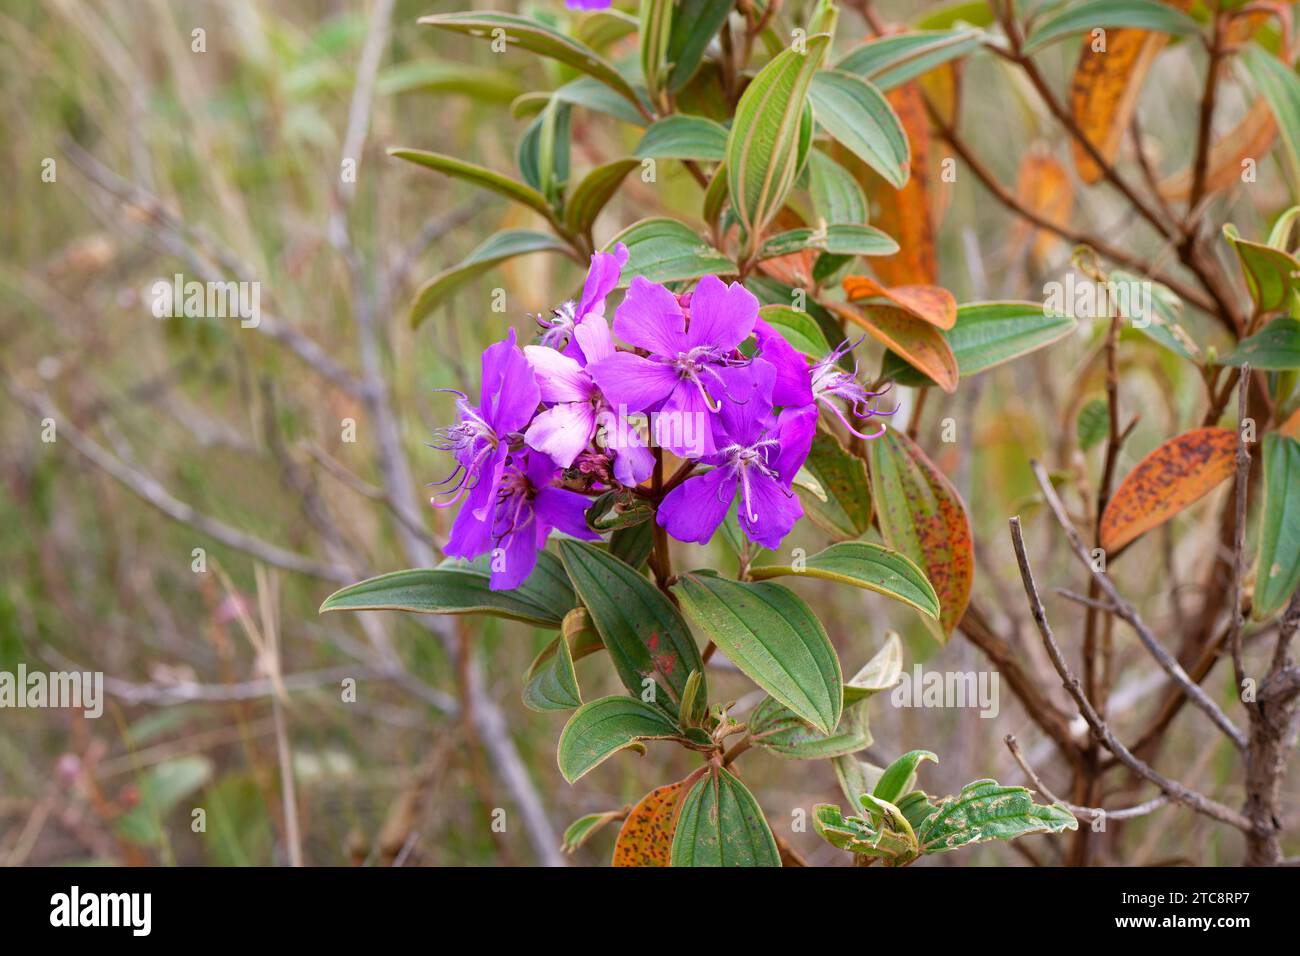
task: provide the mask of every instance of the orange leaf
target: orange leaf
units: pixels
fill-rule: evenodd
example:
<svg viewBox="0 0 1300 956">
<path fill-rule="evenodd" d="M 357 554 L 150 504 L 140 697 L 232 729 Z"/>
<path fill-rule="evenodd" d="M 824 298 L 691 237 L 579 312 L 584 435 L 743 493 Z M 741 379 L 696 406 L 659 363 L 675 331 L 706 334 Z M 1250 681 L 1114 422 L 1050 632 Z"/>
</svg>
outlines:
<svg viewBox="0 0 1300 956">
<path fill-rule="evenodd" d="M 939 598 L 941 607 L 939 623 L 946 638 L 960 621 L 969 602 L 974 574 L 974 550 L 970 525 L 961 498 L 942 471 L 901 431 L 891 429 L 870 443 L 869 450 L 873 500 L 877 503 L 879 526 L 887 544 L 911 558 L 924 569 Z"/>
<path fill-rule="evenodd" d="M 1282 424 L 1278 426 L 1277 431 L 1281 434 L 1296 440 L 1300 442 L 1300 409 L 1296 409 Z"/>
<path fill-rule="evenodd" d="M 1132 118 L 1146 74 L 1167 40 L 1166 36 L 1136 29 L 1123 28 L 1106 31 L 1106 48 L 1104 52 L 1096 52 L 1086 37 L 1070 86 L 1070 102 L 1072 113 L 1082 132 L 1108 163 L 1113 161 Z M 1084 183 L 1094 184 L 1103 177 L 1102 169 L 1076 140 L 1071 145 L 1075 167 Z"/>
<path fill-rule="evenodd" d="M 1240 181 L 1243 160 L 1265 156 L 1279 133 L 1269 102 L 1261 98 L 1256 100 L 1236 126 L 1212 144 L 1207 162 L 1205 193 L 1217 192 Z M 1190 166 L 1159 183 L 1158 190 L 1164 198 L 1174 201 L 1185 200 L 1190 193 L 1194 171 Z"/>
<path fill-rule="evenodd" d="M 906 285 L 887 288 L 869 277 L 861 276 L 850 276 L 843 279 L 843 287 L 850 301 L 856 302 L 875 297 L 883 297 L 909 314 L 944 330 L 951 329 L 956 321 L 957 305 L 953 294 L 942 287 L 930 285 Z"/>
<path fill-rule="evenodd" d="M 852 172 L 862 185 L 875 211 L 871 223 L 896 239 L 901 251 L 891 256 L 872 258 L 872 268 L 885 285 L 936 284 L 938 275 L 934 212 L 931 205 L 931 134 L 923 93 L 915 80 L 888 91 L 886 96 L 899 118 L 909 141 L 911 153 L 910 177 L 902 190 L 897 190 L 845 149 L 837 145 L 833 151 L 834 158 Z"/>
<path fill-rule="evenodd" d="M 676 813 L 685 780 L 653 789 L 635 806 L 623 823 L 614 848 L 612 865 L 616 867 L 665 867 L 669 865 L 673 836 L 676 824 Z"/>
<path fill-rule="evenodd" d="M 1056 225 L 1063 225 L 1069 222 L 1074 203 L 1073 187 L 1065 168 L 1054 156 L 1039 147 L 1028 152 L 1021 163 L 1017 176 L 1016 191 L 1017 197 L 1024 206 Z M 1017 220 L 1013 243 L 1017 250 L 1032 234 L 1033 238 L 1032 254 L 1039 262 L 1045 260 L 1060 240 L 1058 236 L 1041 229 L 1035 229 L 1023 220 Z"/>
<path fill-rule="evenodd" d="M 1117 550 L 1151 529 L 1160 525 L 1208 493 L 1233 474 L 1237 439 L 1234 430 L 1218 427 L 1204 427 L 1191 430 L 1164 443 L 1148 455 L 1125 477 L 1107 505 L 1100 524 L 1100 544 L 1107 551 Z"/>
<path fill-rule="evenodd" d="M 914 367 L 923 372 L 946 392 L 956 391 L 959 375 L 956 359 L 946 339 L 935 327 L 914 318 L 900 308 L 886 305 L 871 305 L 855 307 L 828 302 L 827 307 L 841 318 L 859 325 Z"/>
</svg>

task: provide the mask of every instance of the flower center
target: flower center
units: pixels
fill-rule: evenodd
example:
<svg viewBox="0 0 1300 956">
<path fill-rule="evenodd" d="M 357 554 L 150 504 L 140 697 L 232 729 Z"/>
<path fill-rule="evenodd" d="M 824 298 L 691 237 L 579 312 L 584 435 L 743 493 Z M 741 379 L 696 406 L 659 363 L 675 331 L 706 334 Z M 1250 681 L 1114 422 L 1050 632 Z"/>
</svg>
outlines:
<svg viewBox="0 0 1300 956">
<path fill-rule="evenodd" d="M 577 323 L 576 306 L 573 301 L 567 301 L 552 311 L 552 316 L 548 319 L 540 315 L 536 317 L 538 324 L 543 330 L 540 339 L 540 345 L 560 350 L 567 345 Z"/>
<path fill-rule="evenodd" d="M 449 477 L 432 484 L 452 486 L 438 493 L 439 496 L 451 496 L 450 500 L 432 503 L 437 507 L 449 507 L 459 501 L 463 494 L 476 485 L 483 464 L 495 450 L 498 444 L 498 435 L 468 402 L 463 394 L 456 400 L 461 419 L 457 424 L 436 430 L 434 440 L 430 445 L 436 449 L 452 453 L 458 462 Z"/>
<path fill-rule="evenodd" d="M 774 468 L 770 467 L 767 461 L 769 450 L 779 446 L 778 439 L 766 438 L 747 446 L 736 443 L 719 450 L 726 460 L 726 465 L 738 479 L 742 507 L 750 522 L 756 522 L 759 516 L 753 506 L 752 477 L 758 473 L 776 481 L 778 476 Z"/>
</svg>

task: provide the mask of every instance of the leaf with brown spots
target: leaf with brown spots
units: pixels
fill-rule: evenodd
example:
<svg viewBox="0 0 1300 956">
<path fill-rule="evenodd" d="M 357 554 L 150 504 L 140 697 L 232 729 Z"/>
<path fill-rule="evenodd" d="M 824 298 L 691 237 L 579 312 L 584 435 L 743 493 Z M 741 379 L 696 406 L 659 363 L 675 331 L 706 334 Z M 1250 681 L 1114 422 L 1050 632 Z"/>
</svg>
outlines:
<svg viewBox="0 0 1300 956">
<path fill-rule="evenodd" d="M 1125 477 L 1107 505 L 1100 524 L 1100 545 L 1107 551 L 1117 550 L 1151 529 L 1160 525 L 1205 495 L 1233 474 L 1237 439 L 1234 430 L 1217 427 L 1203 427 L 1186 432 L 1161 445 L 1148 455 Z"/>
<path fill-rule="evenodd" d="M 936 283 L 938 275 L 934 211 L 931 204 L 931 132 L 923 94 L 916 80 L 888 91 L 886 97 L 901 122 L 909 142 L 911 159 L 909 180 L 901 190 L 895 188 L 842 147 L 835 147 L 832 156 L 858 179 L 875 209 L 872 224 L 897 240 L 901 251 L 891 256 L 873 257 L 872 268 L 883 283 L 890 286 Z"/>
<path fill-rule="evenodd" d="M 1113 161 L 1132 118 L 1145 77 L 1167 40 L 1165 35 L 1129 28 L 1106 30 L 1106 51 L 1097 53 L 1086 39 L 1070 85 L 1070 104 L 1072 113 L 1081 131 L 1108 163 Z M 1102 169 L 1077 141 L 1071 141 L 1073 160 L 1080 177 L 1086 184 L 1094 184 L 1103 177 Z"/>
<path fill-rule="evenodd" d="M 903 309 L 888 305 L 849 306 L 827 302 L 827 307 L 842 319 L 860 326 L 915 368 L 927 375 L 936 384 L 946 392 L 953 393 L 956 389 L 959 376 L 957 361 L 947 340 L 934 326 L 913 317 Z"/>
<path fill-rule="evenodd" d="M 945 641 L 963 615 L 970 598 L 974 571 L 973 537 L 965 508 L 955 488 L 918 446 L 902 432 L 891 429 L 869 444 L 872 491 L 881 531 L 886 543 L 909 557 L 925 571 L 939 599 L 942 637 Z"/>
<path fill-rule="evenodd" d="M 641 799 L 623 822 L 613 852 L 612 865 L 616 867 L 667 867 L 669 863 L 678 807 L 685 780 L 653 789 Z"/>
<path fill-rule="evenodd" d="M 955 298 L 951 292 L 939 286 L 929 285 L 906 285 L 887 287 L 866 276 L 848 276 L 843 281 L 843 287 L 850 301 L 855 303 L 875 298 L 882 298 L 902 309 L 910 315 L 944 330 L 951 329 L 956 322 L 957 308 Z"/>
</svg>

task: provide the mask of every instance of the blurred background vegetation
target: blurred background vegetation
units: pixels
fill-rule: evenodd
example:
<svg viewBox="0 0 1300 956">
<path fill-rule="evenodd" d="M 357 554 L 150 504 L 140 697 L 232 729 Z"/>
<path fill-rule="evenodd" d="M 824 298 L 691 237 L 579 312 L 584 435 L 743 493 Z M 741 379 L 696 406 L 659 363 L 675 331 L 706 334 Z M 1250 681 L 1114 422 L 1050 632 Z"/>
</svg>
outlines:
<svg viewBox="0 0 1300 956">
<path fill-rule="evenodd" d="M 583 271 L 562 257 L 526 256 L 482 277 L 413 333 L 405 314 L 414 287 L 501 228 L 530 225 L 531 213 L 385 156 L 386 146 L 431 148 L 510 173 L 526 118 L 512 117 L 511 101 L 569 78 L 553 64 L 417 27 L 416 17 L 466 4 L 398 0 L 382 57 L 353 196 L 340 200 L 340 159 L 372 5 L 342 0 L 15 0 L 0 13 L 4 183 L 0 316 L 6 390 L 0 420 L 0 668 L 103 670 L 111 693 L 97 722 L 70 711 L 0 711 L 0 863 L 289 863 L 524 864 L 549 861 L 544 845 L 580 814 L 620 807 L 688 770 L 678 747 L 612 760 L 572 789 L 560 778 L 553 751 L 564 716 L 531 713 L 518 701 L 523 671 L 552 634 L 493 619 L 460 619 L 446 642 L 404 615 L 318 617 L 317 605 L 341 582 L 279 568 L 144 501 L 183 502 L 199 516 L 355 577 L 410 565 L 402 537 L 441 541 L 449 515 L 385 500 L 375 419 L 364 393 L 363 309 L 371 308 L 402 447 L 418 486 L 446 475 L 449 460 L 423 445 L 450 413 L 449 385 L 476 392 L 480 349 L 571 295 Z M 1005 532 L 1007 516 L 1024 513 L 1043 576 L 1077 587 L 1080 577 L 1035 500 L 1029 456 L 1063 468 L 1079 462 L 1074 415 L 1102 391 L 1101 324 L 1083 322 L 1077 336 L 964 386 L 956 397 L 932 394 L 919 438 L 967 499 L 978 540 L 975 593 L 1046 691 L 1060 690 L 1031 631 Z M 958 162 L 956 181 L 941 189 L 940 279 L 959 299 L 1042 298 L 1044 281 L 1063 277 L 1073 250 L 1059 243 L 1035 246 Z M 942 794 L 980 776 L 1024 782 L 1001 740 L 1015 732 L 1033 759 L 1038 738 L 1003 684 L 1000 713 L 894 708 L 883 694 L 871 705 L 877 762 L 921 746 L 940 754 L 920 784 Z M 988 56 L 963 69 L 961 129 L 1002 182 L 1011 185 L 1031 148 L 1069 159 L 1034 99 Z M 978 671 L 991 665 L 961 634 L 939 649 L 915 617 L 869 592 L 804 582 L 848 670 L 866 662 L 893 628 L 907 640 L 907 666 Z M 1216 541 L 1215 507 L 1204 503 L 1139 544 L 1125 564 L 1125 586 L 1158 631 L 1176 635 Z M 1202 388 L 1194 371 L 1139 337 L 1123 352 L 1124 405 L 1141 416 L 1118 471 L 1195 418 Z M 1240 857 L 1239 837 L 1190 814 L 1168 809 L 1111 830 L 1103 862 L 1230 861 Z M 810 832 L 792 832 L 792 810 L 841 800 L 831 766 L 753 754 L 744 768 L 776 831 L 815 863 L 844 861 Z M 1161 174 L 1187 166 L 1202 50 L 1177 45 L 1164 54 L 1138 110 Z M 154 319 L 147 294 L 155 279 L 205 272 L 261 282 L 262 328 L 240 329 L 237 319 Z M 1242 794 L 1227 752 L 1187 708 L 1162 756 L 1183 780 L 1236 806 Z M 677 164 L 663 162 L 658 184 L 630 180 L 597 224 L 598 242 L 646 214 L 698 208 L 698 186 Z M 1281 172 L 1267 159 L 1256 183 L 1227 191 L 1225 217 L 1256 237 L 1289 199 Z M 1110 708 L 1118 728 L 1143 726 L 1163 681 L 1124 634 L 1118 663 L 1140 662 L 1119 683 Z M 581 108 L 573 116 L 574 170 L 632 152 L 639 131 Z M 1070 215 L 1111 240 L 1151 254 L 1155 244 L 1104 188 L 1077 192 Z M 1053 862 L 1055 838 L 1034 837 L 926 865 Z M 678 567 L 734 562 L 720 541 L 710 550 L 679 546 Z M 579 663 L 585 696 L 615 691 L 609 668 Z M 603 864 L 614 840 L 612 826 L 568 859 Z M 1052 83 L 1067 82 L 1074 53 L 1060 48 L 1042 59 Z M 1075 637 L 1078 608 L 1046 594 L 1062 636 Z M 558 1 L 485 5 L 567 20 Z M 908 22 L 940 5 L 879 3 L 885 18 Z M 714 695 L 743 697 L 752 686 L 722 670 Z M 1246 109 L 1231 86 L 1218 113 L 1226 130 Z M 856 13 L 843 11 L 841 37 L 868 36 Z M 59 440 L 41 442 L 42 408 L 54 412 Z M 541 805 L 552 831 L 528 825 L 527 801 Z M 819 549 L 822 535 L 807 526 L 789 544 Z M 1189 331 L 1205 345 L 1219 333 L 1188 315 Z M 1229 700 L 1230 675 L 1217 672 L 1208 687 Z M 953 417 L 959 440 L 940 442 L 940 421 Z M 505 315 L 489 308 L 495 287 L 507 290 Z M 343 701 L 344 678 L 357 679 L 356 702 Z M 193 808 L 206 810 L 206 832 L 192 830 Z M 206 572 L 193 571 L 194 548 L 206 549 Z M 55 160 L 56 181 L 41 180 L 44 160 Z"/>
</svg>

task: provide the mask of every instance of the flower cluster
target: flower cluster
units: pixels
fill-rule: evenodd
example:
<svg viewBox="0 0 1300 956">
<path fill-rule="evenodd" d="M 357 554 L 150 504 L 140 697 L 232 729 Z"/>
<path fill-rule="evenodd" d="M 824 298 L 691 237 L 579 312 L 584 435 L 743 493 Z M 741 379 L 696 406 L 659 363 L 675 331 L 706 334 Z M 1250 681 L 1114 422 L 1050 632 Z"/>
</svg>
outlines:
<svg viewBox="0 0 1300 956">
<path fill-rule="evenodd" d="M 884 430 L 866 433 L 853 424 L 880 414 L 871 403 L 875 397 L 841 361 L 851 348 L 847 343 L 813 364 L 759 316 L 758 300 L 742 285 L 706 275 L 691 293 L 681 295 L 641 277 L 634 278 L 610 325 L 605 316 L 606 299 L 617 287 L 629 253 L 621 244 L 613 252 L 595 254 L 580 298 L 539 319 L 539 343 L 519 348 L 514 331 L 483 352 L 481 397 L 477 406 L 457 391 L 458 422 L 439 431 L 434 447 L 450 452 L 457 464 L 433 502 L 438 508 L 461 504 L 445 553 L 469 560 L 491 552 L 492 589 L 513 589 L 527 578 L 552 529 L 587 540 L 596 538 L 584 519 L 592 497 L 622 487 L 654 500 L 658 524 L 679 541 L 707 543 L 735 503 L 739 525 L 753 542 L 775 550 L 803 513 L 791 483 L 810 452 L 820 409 L 827 409 L 851 434 L 872 439 Z M 664 449 L 684 462 L 658 493 L 644 487 Z M 648 421 L 648 436 L 631 419 Z"/>
</svg>

